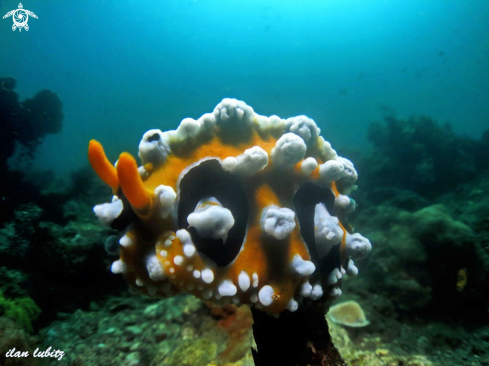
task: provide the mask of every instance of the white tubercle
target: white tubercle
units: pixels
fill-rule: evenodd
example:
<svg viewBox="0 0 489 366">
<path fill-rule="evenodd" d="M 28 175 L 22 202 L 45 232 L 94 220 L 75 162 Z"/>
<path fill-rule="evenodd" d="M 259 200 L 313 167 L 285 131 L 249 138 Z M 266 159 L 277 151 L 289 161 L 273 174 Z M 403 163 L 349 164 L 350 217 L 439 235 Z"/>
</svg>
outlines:
<svg viewBox="0 0 489 366">
<path fill-rule="evenodd" d="M 252 276 L 252 281 L 253 279 L 252 286 L 255 288 L 257 288 L 259 284 L 259 278 L 257 273 L 253 273 Z"/>
<path fill-rule="evenodd" d="M 351 202 L 350 198 L 346 195 L 344 195 L 340 194 L 339 196 L 335 197 L 334 205 L 336 209 L 337 208 L 338 208 L 342 210 L 347 210 L 349 207 Z"/>
<path fill-rule="evenodd" d="M 164 280 L 166 277 L 163 266 L 160 263 L 156 255 L 151 255 L 153 256 L 148 257 L 146 262 L 146 266 L 149 276 L 153 281 L 157 281 Z"/>
<path fill-rule="evenodd" d="M 371 244 L 369 240 L 358 233 L 352 234 L 347 233 L 346 240 L 346 255 L 356 260 L 363 259 L 368 255 L 371 250 Z"/>
<path fill-rule="evenodd" d="M 346 187 L 348 191 L 352 188 L 356 181 L 358 177 L 358 175 L 354 167 L 353 163 L 349 160 L 345 158 L 341 157 L 337 157 L 339 158 L 335 159 L 343 165 L 343 173 L 341 179 L 342 183 L 347 186 Z"/>
<path fill-rule="evenodd" d="M 253 118 L 255 114 L 252 108 L 245 103 L 245 102 L 230 98 L 225 98 L 215 108 L 213 113 L 216 118 L 217 123 L 222 126 L 226 128 L 238 128 L 239 125 L 250 125 Z"/>
<path fill-rule="evenodd" d="M 349 275 L 347 276 L 353 277 L 357 276 L 359 271 L 357 267 L 355 265 L 352 259 L 349 259 L 349 261 L 347 266 L 346 273 Z"/>
<path fill-rule="evenodd" d="M 264 285 L 260 290 L 258 294 L 258 298 L 261 304 L 265 306 L 272 304 L 273 300 L 274 290 L 271 286 L 267 285 Z"/>
<path fill-rule="evenodd" d="M 338 244 L 341 242 L 343 235 L 343 231 L 339 225 L 339 221 L 337 217 L 331 216 L 323 203 L 318 203 L 315 207 L 314 223 L 316 248 L 318 253 L 319 258 L 324 258 L 330 251 L 333 246 Z"/>
<path fill-rule="evenodd" d="M 296 254 L 293 259 L 291 264 L 296 273 L 297 273 L 302 276 L 307 276 L 312 274 L 315 270 L 315 266 L 312 262 L 307 260 L 303 260 L 301 256 L 298 254 Z"/>
<path fill-rule="evenodd" d="M 154 165 L 159 165 L 164 162 L 171 151 L 168 141 L 168 133 L 164 133 L 158 129 L 153 129 L 146 132 L 143 136 L 141 141 L 139 145 L 139 152 L 138 154 L 141 160 L 143 165 L 147 163 L 151 163 Z"/>
<path fill-rule="evenodd" d="M 127 266 L 121 259 L 114 261 L 111 266 L 111 272 L 115 274 L 122 274 L 127 272 Z"/>
<path fill-rule="evenodd" d="M 292 312 L 295 312 L 298 308 L 298 303 L 294 298 L 290 299 L 287 305 L 287 309 Z"/>
<path fill-rule="evenodd" d="M 170 214 L 174 204 L 177 196 L 173 188 L 169 186 L 163 185 L 159 185 L 161 186 L 156 187 L 154 191 L 155 196 L 159 202 L 160 208 L 161 217 L 166 218 Z"/>
<path fill-rule="evenodd" d="M 184 243 L 183 249 L 184 255 L 189 258 L 193 257 L 196 251 L 196 249 L 194 245 L 190 243 L 186 243 L 185 245 Z"/>
<path fill-rule="evenodd" d="M 133 244 L 133 240 L 127 235 L 125 235 L 121 237 L 119 241 L 119 244 L 124 247 L 128 247 L 132 245 Z"/>
<path fill-rule="evenodd" d="M 178 266 L 182 265 L 182 264 L 184 260 L 183 256 L 179 255 L 176 255 L 173 260 L 174 264 Z"/>
<path fill-rule="evenodd" d="M 254 146 L 244 151 L 244 153 L 236 157 L 229 157 L 223 160 L 221 164 L 224 170 L 237 174 L 244 176 L 249 176 L 255 173 L 264 169 L 268 164 L 268 155 L 265 150 L 258 146 Z"/>
<path fill-rule="evenodd" d="M 208 284 L 212 283 L 214 279 L 214 274 L 212 270 L 207 268 L 201 271 L 201 277 L 204 282 Z"/>
<path fill-rule="evenodd" d="M 292 167 L 303 159 L 307 149 L 306 145 L 303 139 L 299 136 L 293 133 L 286 133 L 279 138 L 271 152 L 271 157 L 273 164 L 279 167 L 284 168 L 288 168 Z"/>
<path fill-rule="evenodd" d="M 140 287 L 144 286 L 144 282 L 139 278 L 136 278 L 135 282 L 138 287 Z"/>
<path fill-rule="evenodd" d="M 339 287 L 336 287 L 332 288 L 329 294 L 330 296 L 334 298 L 335 297 L 339 297 L 342 293 L 341 289 Z"/>
<path fill-rule="evenodd" d="M 327 141 L 321 136 L 319 136 L 318 139 L 318 147 L 322 154 L 324 159 L 327 160 L 337 159 L 337 154 L 335 150 L 332 148 L 331 144 Z"/>
<path fill-rule="evenodd" d="M 260 130 L 266 131 L 270 129 L 271 124 L 270 122 L 270 118 L 266 116 L 260 115 L 256 113 L 255 114 L 255 124 L 257 129 Z"/>
<path fill-rule="evenodd" d="M 175 132 L 175 138 L 179 140 L 185 140 L 194 138 L 198 136 L 202 128 L 202 120 L 195 120 L 191 118 L 184 118 L 180 123 L 180 124 Z"/>
<path fill-rule="evenodd" d="M 344 165 L 340 162 L 336 160 L 329 160 L 324 163 L 319 165 L 320 181 L 325 184 L 331 183 L 332 181 L 336 181 L 342 177 L 344 172 Z"/>
<path fill-rule="evenodd" d="M 183 229 L 179 229 L 181 230 L 176 231 L 175 235 L 177 236 L 182 244 L 183 245 L 188 244 L 192 244 L 193 246 L 193 242 L 190 234 L 187 230 Z M 165 247 L 167 243 L 168 240 L 170 245 L 171 245 L 173 239 L 171 239 L 173 235 L 171 235 L 165 242 Z"/>
<path fill-rule="evenodd" d="M 328 276 L 327 282 L 326 282 L 328 286 L 336 284 L 338 281 L 338 280 L 342 278 L 342 275 L 339 269 L 337 268 L 333 269 L 331 272 Z"/>
<path fill-rule="evenodd" d="M 222 239 L 225 244 L 229 230 L 234 226 L 235 220 L 230 210 L 222 206 L 220 202 L 214 197 L 208 197 L 200 200 L 195 209 L 187 218 L 187 220 L 190 226 L 195 228 L 200 236 L 204 238 Z"/>
<path fill-rule="evenodd" d="M 307 281 L 301 285 L 299 292 L 300 295 L 307 298 L 308 297 L 310 297 L 312 290 L 312 285 Z"/>
<path fill-rule="evenodd" d="M 284 128 L 286 124 L 286 120 L 283 119 L 278 116 L 274 115 L 273 115 L 269 117 L 268 122 L 268 129 L 272 129 L 277 130 L 282 129 Z"/>
<path fill-rule="evenodd" d="M 262 224 L 263 230 L 276 239 L 281 240 L 290 234 L 294 229 L 296 225 L 295 220 L 295 212 L 288 208 L 280 208 L 276 206 L 270 206 L 263 209 L 262 218 Z"/>
<path fill-rule="evenodd" d="M 305 159 L 304 159 L 301 164 L 301 168 L 302 172 L 306 175 L 310 175 L 318 166 L 317 160 L 311 157 L 310 157 Z"/>
<path fill-rule="evenodd" d="M 117 199 L 109 203 L 101 204 L 94 206 L 93 210 L 99 221 L 102 225 L 106 227 L 110 227 L 111 223 L 119 216 L 123 209 L 123 204 L 121 199 Z"/>
<path fill-rule="evenodd" d="M 224 170 L 229 172 L 234 170 L 237 167 L 238 163 L 237 158 L 233 157 L 228 157 L 223 160 L 222 159 L 221 165 Z"/>
<path fill-rule="evenodd" d="M 316 300 L 322 297 L 323 293 L 323 290 L 321 285 L 319 284 L 315 284 L 312 288 L 311 294 L 310 296 L 312 300 Z"/>
<path fill-rule="evenodd" d="M 290 124 L 289 131 L 301 137 L 307 145 L 311 142 L 316 141 L 320 131 L 315 122 L 307 116 L 302 115 L 300 116 L 288 118 L 286 123 Z"/>
<path fill-rule="evenodd" d="M 241 291 L 245 292 L 249 289 L 251 284 L 249 275 L 244 271 L 241 271 L 241 272 L 238 277 L 238 284 Z"/>
<path fill-rule="evenodd" d="M 224 297 L 225 296 L 233 296 L 237 293 L 237 289 L 235 285 L 229 280 L 225 280 L 219 285 L 218 290 L 219 294 Z"/>
</svg>

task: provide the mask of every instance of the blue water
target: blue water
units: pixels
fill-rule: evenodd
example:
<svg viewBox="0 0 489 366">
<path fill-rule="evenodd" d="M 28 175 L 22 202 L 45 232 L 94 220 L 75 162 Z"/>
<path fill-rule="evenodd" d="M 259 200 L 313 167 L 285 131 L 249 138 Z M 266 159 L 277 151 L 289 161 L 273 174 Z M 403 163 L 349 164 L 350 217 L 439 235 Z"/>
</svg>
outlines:
<svg viewBox="0 0 489 366">
<path fill-rule="evenodd" d="M 150 128 L 174 129 L 184 117 L 196 118 L 212 109 L 225 96 L 243 100 L 261 114 L 285 117 L 306 113 L 322 127 L 322 134 L 336 148 L 366 145 L 366 130 L 370 122 L 381 119 L 383 108 L 393 109 L 401 118 L 414 113 L 426 114 L 442 122 L 450 122 L 457 132 L 477 139 L 489 125 L 489 1 L 475 0 L 406 1 L 328 0 L 304 1 L 162 0 L 132 1 L 121 0 L 101 1 L 26 0 L 23 7 L 37 14 L 39 19 L 29 18 L 29 31 L 12 31 L 12 18 L 0 19 L 0 75 L 17 78 L 17 91 L 23 100 L 44 87 L 55 91 L 63 101 L 65 118 L 63 132 L 46 138 L 37 156 L 36 165 L 64 173 L 85 164 L 87 144 L 90 138 L 100 139 L 113 161 L 122 149 L 135 153 L 142 134 Z M 17 8 L 17 0 L 0 1 L 0 15 Z"/>
</svg>

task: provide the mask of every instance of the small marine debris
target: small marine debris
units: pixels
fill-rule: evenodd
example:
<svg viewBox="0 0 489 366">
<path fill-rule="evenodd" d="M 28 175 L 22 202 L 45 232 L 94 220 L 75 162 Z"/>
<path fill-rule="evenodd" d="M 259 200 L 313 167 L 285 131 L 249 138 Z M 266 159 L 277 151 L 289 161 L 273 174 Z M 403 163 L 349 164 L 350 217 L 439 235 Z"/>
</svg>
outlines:
<svg viewBox="0 0 489 366">
<path fill-rule="evenodd" d="M 468 278 L 467 273 L 467 269 L 465 268 L 463 268 L 458 270 L 457 275 L 456 289 L 460 292 L 463 291 L 467 283 Z"/>
<path fill-rule="evenodd" d="M 331 307 L 327 315 L 328 319 L 337 324 L 355 328 L 364 327 L 371 323 L 367 320 L 364 312 L 360 305 L 355 301 L 345 301 L 337 304 Z"/>
</svg>

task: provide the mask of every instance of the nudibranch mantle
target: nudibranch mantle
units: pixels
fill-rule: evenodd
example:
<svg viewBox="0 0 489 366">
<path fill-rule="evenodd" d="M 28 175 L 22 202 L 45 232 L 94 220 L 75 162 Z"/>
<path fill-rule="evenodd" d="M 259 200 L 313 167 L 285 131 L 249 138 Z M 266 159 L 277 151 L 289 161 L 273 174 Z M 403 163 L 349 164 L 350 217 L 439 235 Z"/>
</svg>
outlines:
<svg viewBox="0 0 489 366">
<path fill-rule="evenodd" d="M 235 99 L 224 99 L 213 111 L 196 120 L 186 117 L 175 130 L 163 132 L 155 128 L 145 133 L 139 145 L 140 166 L 129 153 L 122 153 L 114 166 L 109 162 L 100 143 L 92 139 L 89 145 L 89 161 L 100 178 L 112 188 L 114 194 L 112 202 L 95 206 L 94 211 L 102 224 L 119 230 L 120 258 L 112 263 L 111 272 L 124 275 L 131 292 L 166 297 L 182 292 L 188 292 L 199 298 L 219 303 L 228 302 L 253 305 L 271 314 L 278 314 L 285 310 L 295 311 L 303 301 L 330 301 L 341 294 L 340 281 L 344 274 L 356 275 L 358 271 L 352 259 L 363 259 L 371 249 L 370 241 L 357 233 L 351 234 L 344 217 L 356 207 L 349 195 L 358 177 L 352 162 L 338 155 L 320 134 L 320 130 L 312 119 L 302 116 L 284 119 L 256 114 L 251 107 Z"/>
</svg>

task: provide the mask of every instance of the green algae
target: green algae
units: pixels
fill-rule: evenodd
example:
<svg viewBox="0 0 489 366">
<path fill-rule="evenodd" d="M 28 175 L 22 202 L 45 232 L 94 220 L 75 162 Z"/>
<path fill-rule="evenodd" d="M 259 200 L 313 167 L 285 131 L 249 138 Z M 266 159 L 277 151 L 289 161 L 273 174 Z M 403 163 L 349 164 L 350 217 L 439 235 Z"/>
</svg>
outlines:
<svg viewBox="0 0 489 366">
<path fill-rule="evenodd" d="M 4 315 L 14 320 L 27 331 L 31 333 L 33 332 L 32 321 L 36 320 L 40 314 L 41 310 L 37 305 L 32 298 L 26 296 L 13 299 L 6 298 L 0 289 L 0 315 Z"/>
</svg>

